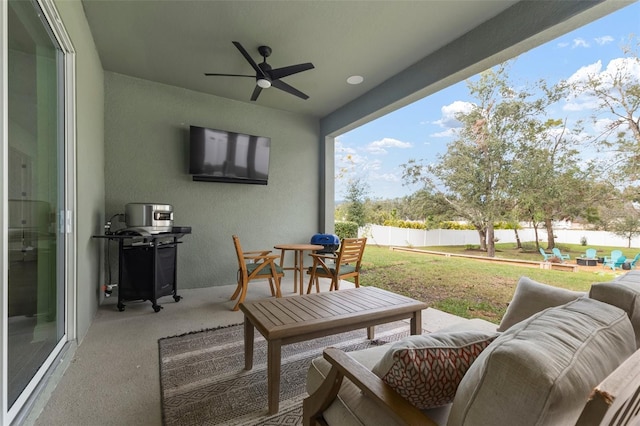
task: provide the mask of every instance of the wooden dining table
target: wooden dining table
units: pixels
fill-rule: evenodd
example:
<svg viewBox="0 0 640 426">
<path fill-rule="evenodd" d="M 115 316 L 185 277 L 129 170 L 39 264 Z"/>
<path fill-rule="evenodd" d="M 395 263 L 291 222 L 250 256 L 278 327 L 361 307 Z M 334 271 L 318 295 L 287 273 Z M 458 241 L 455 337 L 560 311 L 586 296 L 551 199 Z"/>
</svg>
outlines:
<svg viewBox="0 0 640 426">
<path fill-rule="evenodd" d="M 303 294 L 304 258 L 304 251 L 315 251 L 323 249 L 324 245 L 311 244 L 305 243 L 307 244 L 279 244 L 274 246 L 275 249 L 281 250 L 280 265 L 283 270 L 294 270 L 294 292 L 298 292 L 299 288 L 299 295 Z M 284 259 L 286 251 L 294 251 L 294 267 L 284 267 Z"/>
</svg>

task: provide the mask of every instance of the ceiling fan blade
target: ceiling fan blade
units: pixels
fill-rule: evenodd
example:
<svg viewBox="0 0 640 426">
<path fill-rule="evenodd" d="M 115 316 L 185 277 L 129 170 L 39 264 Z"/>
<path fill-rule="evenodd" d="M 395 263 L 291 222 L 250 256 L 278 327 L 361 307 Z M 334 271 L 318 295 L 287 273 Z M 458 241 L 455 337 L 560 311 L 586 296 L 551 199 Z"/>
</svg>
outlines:
<svg viewBox="0 0 640 426">
<path fill-rule="evenodd" d="M 271 82 L 272 86 L 284 91 L 288 93 L 299 97 L 305 100 L 309 98 L 309 96 L 300 91 L 285 83 L 280 80 L 274 80 Z"/>
<path fill-rule="evenodd" d="M 274 69 L 268 71 L 272 79 L 278 79 L 297 73 L 312 69 L 315 67 L 312 63 L 304 63 L 302 64 L 295 65 Z"/>
<path fill-rule="evenodd" d="M 257 85 L 256 85 L 251 97 L 251 101 L 256 101 L 262 90 L 262 88 Z"/>
<path fill-rule="evenodd" d="M 239 42 L 234 41 L 232 42 L 245 58 L 256 72 L 259 76 L 267 77 L 264 72 L 256 63 L 253 59 Z"/>
<path fill-rule="evenodd" d="M 231 74 L 213 73 L 204 73 L 205 76 L 222 76 L 241 77 L 247 77 L 254 78 L 255 80 L 255 75 L 247 75 Z"/>
</svg>

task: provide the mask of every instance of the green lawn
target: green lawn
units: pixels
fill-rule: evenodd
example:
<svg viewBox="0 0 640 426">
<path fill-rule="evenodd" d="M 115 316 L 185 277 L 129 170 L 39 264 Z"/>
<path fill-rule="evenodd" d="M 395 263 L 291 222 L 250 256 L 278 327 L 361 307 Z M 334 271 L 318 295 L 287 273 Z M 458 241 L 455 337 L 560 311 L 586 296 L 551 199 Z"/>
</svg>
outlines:
<svg viewBox="0 0 640 426">
<path fill-rule="evenodd" d="M 466 318 L 479 317 L 496 323 L 500 321 L 512 296 L 519 278 L 525 276 L 540 282 L 572 290 L 587 291 L 592 283 L 612 280 L 617 275 L 610 270 L 598 268 L 597 272 L 571 272 L 548 270 L 483 262 L 470 259 L 445 257 L 436 255 L 420 254 L 390 251 L 388 247 L 379 247 L 368 245 L 365 250 L 360 281 L 362 285 L 372 285 L 427 302 L 432 307 Z M 498 257 L 534 260 L 542 260 L 540 255 L 528 257 L 534 253 L 522 253 L 500 244 Z M 478 255 L 482 252 L 465 251 L 465 247 L 423 247 L 429 250 L 473 254 Z M 560 245 L 563 253 L 568 251 L 573 259 L 584 251 L 587 247 Z M 609 253 L 613 248 L 609 247 L 601 253 Z"/>
</svg>

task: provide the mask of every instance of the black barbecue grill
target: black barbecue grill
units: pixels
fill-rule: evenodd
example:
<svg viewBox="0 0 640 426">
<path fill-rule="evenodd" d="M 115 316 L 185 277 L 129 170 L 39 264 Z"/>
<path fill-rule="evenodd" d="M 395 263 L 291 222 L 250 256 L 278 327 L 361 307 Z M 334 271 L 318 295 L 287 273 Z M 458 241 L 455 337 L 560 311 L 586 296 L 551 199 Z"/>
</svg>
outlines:
<svg viewBox="0 0 640 426">
<path fill-rule="evenodd" d="M 315 234 L 311 237 L 310 244 L 321 245 L 325 247 L 320 250 L 316 251 L 316 253 L 335 253 L 338 249 L 340 245 L 340 240 L 337 235 L 331 234 Z"/>
</svg>

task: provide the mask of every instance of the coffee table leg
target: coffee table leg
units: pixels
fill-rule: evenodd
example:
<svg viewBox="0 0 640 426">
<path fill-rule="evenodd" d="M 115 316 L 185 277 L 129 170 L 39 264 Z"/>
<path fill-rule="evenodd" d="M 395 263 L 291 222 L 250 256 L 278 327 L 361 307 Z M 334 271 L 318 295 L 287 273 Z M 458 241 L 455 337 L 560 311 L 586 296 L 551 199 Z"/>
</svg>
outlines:
<svg viewBox="0 0 640 426">
<path fill-rule="evenodd" d="M 417 309 L 411 319 L 410 326 L 410 331 L 411 335 L 418 335 L 422 334 L 422 311 Z"/>
<path fill-rule="evenodd" d="M 279 409 L 279 395 L 281 366 L 281 340 L 276 340 L 274 341 L 268 341 L 267 377 L 268 387 L 268 408 L 269 414 L 276 414 Z"/>
<path fill-rule="evenodd" d="M 375 335 L 375 326 L 371 326 L 367 328 L 367 339 L 369 340 L 373 340 Z"/>
<path fill-rule="evenodd" d="M 251 370 L 253 363 L 253 354 L 254 332 L 254 326 L 246 316 L 244 318 L 244 345 L 245 353 L 244 351 L 245 361 L 245 370 Z"/>
<path fill-rule="evenodd" d="M 300 256 L 299 261 L 299 277 L 300 291 L 299 295 L 303 295 L 303 275 L 304 271 L 303 260 L 303 252 L 304 251 L 300 250 L 299 255 Z"/>
</svg>

